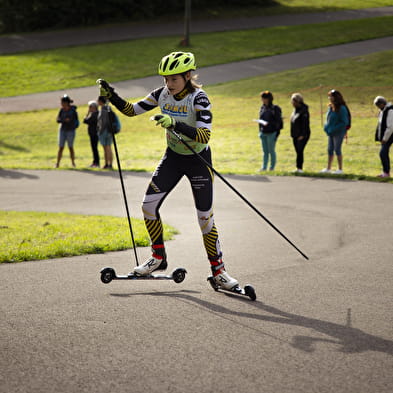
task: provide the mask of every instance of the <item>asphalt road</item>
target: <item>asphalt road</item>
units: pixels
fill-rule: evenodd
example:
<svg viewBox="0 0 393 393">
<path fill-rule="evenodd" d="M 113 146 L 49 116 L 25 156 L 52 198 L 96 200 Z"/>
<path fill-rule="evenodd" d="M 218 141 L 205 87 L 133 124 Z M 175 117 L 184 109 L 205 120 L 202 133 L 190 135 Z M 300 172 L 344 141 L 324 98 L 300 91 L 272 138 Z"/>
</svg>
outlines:
<svg viewBox="0 0 393 393">
<path fill-rule="evenodd" d="M 181 265 L 189 272 L 182 284 L 164 281 L 100 283 L 99 272 L 103 266 L 112 266 L 120 273 L 127 273 L 134 263 L 132 250 L 121 252 L 44 261 L 1 265 L 0 308 L 0 393 L 27 392 L 134 392 L 292 392 L 357 392 L 391 392 L 393 358 L 392 303 L 392 184 L 387 184 L 293 177 L 255 177 L 229 176 L 229 180 L 310 257 L 310 262 L 305 260 L 269 227 L 217 178 L 216 184 L 215 211 L 228 271 L 243 284 L 252 282 L 257 292 L 257 302 L 214 292 L 206 281 L 209 269 L 204 253 L 189 185 L 183 180 L 165 202 L 161 210 L 163 219 L 180 230 L 181 234 L 167 244 L 170 270 Z M 117 173 L 70 171 L 18 171 L 0 170 L 0 203 L 2 209 L 59 211 L 125 216 Z M 141 217 L 140 202 L 149 179 L 149 174 L 125 173 L 125 179 L 132 215 Z M 138 249 L 139 258 L 143 260 L 150 252 L 146 249 Z"/>
</svg>

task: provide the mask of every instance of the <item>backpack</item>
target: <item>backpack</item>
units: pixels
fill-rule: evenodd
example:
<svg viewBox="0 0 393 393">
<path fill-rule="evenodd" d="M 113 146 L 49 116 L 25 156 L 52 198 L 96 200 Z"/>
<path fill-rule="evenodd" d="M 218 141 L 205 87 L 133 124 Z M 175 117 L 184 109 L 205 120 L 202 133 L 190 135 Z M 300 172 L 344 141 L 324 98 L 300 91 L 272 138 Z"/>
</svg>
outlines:
<svg viewBox="0 0 393 393">
<path fill-rule="evenodd" d="M 74 125 L 75 129 L 79 127 L 80 124 L 77 111 L 76 108 L 77 107 L 73 105 L 72 107 L 71 105 L 71 107 L 75 114 L 75 123 Z"/>
<path fill-rule="evenodd" d="M 280 131 L 284 126 L 283 121 L 281 108 L 277 105 L 273 105 L 273 110 L 274 116 L 277 120 L 278 131 Z M 277 118 L 278 116 L 278 120 Z"/>
<path fill-rule="evenodd" d="M 108 113 L 110 123 L 111 127 L 110 129 L 112 133 L 116 134 L 120 132 L 121 128 L 121 124 L 119 119 L 117 115 L 111 110 Z"/>
<path fill-rule="evenodd" d="M 351 127 L 351 113 L 348 107 L 348 106 L 345 105 L 346 109 L 347 109 L 348 115 L 349 120 L 347 125 L 346 128 L 347 132 Z"/>
</svg>

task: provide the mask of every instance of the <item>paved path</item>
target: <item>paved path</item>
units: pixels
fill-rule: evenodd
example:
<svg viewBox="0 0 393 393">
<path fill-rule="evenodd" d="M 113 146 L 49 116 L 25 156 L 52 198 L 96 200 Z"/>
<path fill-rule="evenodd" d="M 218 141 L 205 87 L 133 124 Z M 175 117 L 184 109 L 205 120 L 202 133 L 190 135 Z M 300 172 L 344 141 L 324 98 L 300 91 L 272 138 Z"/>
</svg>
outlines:
<svg viewBox="0 0 393 393">
<path fill-rule="evenodd" d="M 123 274 L 134 264 L 132 251 L 0 266 L 2 281 L 0 288 L 0 393 L 147 392 L 202 393 L 235 391 L 255 393 L 306 393 L 390 392 L 393 382 L 392 257 L 391 234 L 393 230 L 391 197 L 393 186 L 388 184 L 305 178 L 229 176 L 229 181 L 247 197 L 311 258 L 307 263 L 220 181 L 216 182 L 216 218 L 229 271 L 243 283 L 252 282 L 259 298 L 254 302 L 213 292 L 206 281 L 209 270 L 203 249 L 188 183 L 183 180 L 162 206 L 162 215 L 165 221 L 179 229 L 182 233 L 167 245 L 170 267 L 183 266 L 189 271 L 183 284 L 168 282 L 114 282 L 106 286 L 99 281 L 99 270 L 108 264 Z M 125 216 L 117 173 L 70 171 L 18 171 L 0 170 L 0 204 L 3 209 L 59 211 Z M 150 175 L 142 173 L 126 173 L 125 178 L 131 210 L 134 216 L 141 217 L 139 205 Z M 140 259 L 147 257 L 149 249 L 138 249 Z"/>
<path fill-rule="evenodd" d="M 333 46 L 256 59 L 202 68 L 198 69 L 199 80 L 205 85 L 220 83 L 276 72 L 303 67 L 310 65 L 356 56 L 364 55 L 375 52 L 393 49 L 393 36 L 383 38 Z M 90 100 L 95 98 L 99 92 L 96 84 L 94 86 L 28 95 L 4 98 L 0 98 L 0 113 L 52 108 L 57 108 L 61 96 L 66 93 L 71 96 L 77 105 L 84 105 Z M 124 97 L 138 97 L 143 96 L 162 84 L 162 79 L 159 75 L 138 79 L 113 83 L 120 95 Z"/>
<path fill-rule="evenodd" d="M 161 36 L 164 31 L 166 36 L 183 34 L 183 20 L 169 23 L 134 23 L 109 26 L 79 29 L 70 29 L 62 31 L 6 35 L 0 36 L 0 54 L 15 53 L 27 51 L 50 49 L 69 46 L 75 46 L 83 44 L 91 44 L 142 38 Z M 250 17 L 250 18 L 192 20 L 191 25 L 191 34 L 195 33 L 247 29 L 285 25 L 296 25 L 346 20 L 393 15 L 393 6 L 354 10 L 343 10 L 335 12 L 329 12 Z"/>
<path fill-rule="evenodd" d="M 393 49 L 393 37 L 384 38 L 322 48 L 214 66 L 199 69 L 200 80 L 206 85 L 214 84 L 296 68 L 324 62 L 386 50 Z M 24 50 L 38 49 L 37 45 L 44 47 L 75 45 L 84 43 L 103 42 L 107 40 L 137 38 L 160 35 L 164 28 L 167 34 L 179 34 L 180 24 L 167 25 L 163 26 L 153 25 L 134 24 L 102 29 L 95 29 L 73 30 L 69 32 L 45 33 L 38 33 L 34 35 L 8 37 L 4 39 L 0 38 L 0 51 L 6 52 L 19 47 Z M 344 20 L 393 14 L 393 7 L 387 7 L 327 13 L 317 13 L 294 15 L 284 15 L 267 17 L 241 18 L 234 20 L 213 20 L 202 22 L 195 22 L 194 32 L 230 30 L 266 26 L 314 23 L 338 20 Z M 86 87 L 11 97 L 0 97 L 0 113 L 34 110 L 58 107 L 59 97 L 66 93 L 70 95 L 78 105 L 82 105 L 97 96 L 97 85 Z M 114 83 L 121 95 L 125 97 L 138 97 L 143 96 L 162 83 L 162 79 L 158 76 L 144 78 Z"/>
</svg>

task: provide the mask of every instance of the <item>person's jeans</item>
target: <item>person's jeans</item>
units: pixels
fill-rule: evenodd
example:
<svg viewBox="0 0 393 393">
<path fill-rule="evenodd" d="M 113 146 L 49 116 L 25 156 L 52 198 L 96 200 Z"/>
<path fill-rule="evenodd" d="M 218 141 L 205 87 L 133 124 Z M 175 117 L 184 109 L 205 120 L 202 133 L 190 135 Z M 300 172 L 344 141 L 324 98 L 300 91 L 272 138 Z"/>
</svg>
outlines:
<svg viewBox="0 0 393 393">
<path fill-rule="evenodd" d="M 390 173 L 390 167 L 389 150 L 393 142 L 393 140 L 381 145 L 380 153 L 380 157 L 384 173 Z"/>
<path fill-rule="evenodd" d="M 263 165 L 261 169 L 266 170 L 268 165 L 269 159 L 270 157 L 270 170 L 274 170 L 276 163 L 276 156 L 275 147 L 277 136 L 277 132 L 272 132 L 274 133 L 260 133 L 259 135 L 261 140 L 263 153 Z"/>
<path fill-rule="evenodd" d="M 334 153 L 338 156 L 342 156 L 342 149 L 341 151 L 343 141 L 346 134 L 346 131 L 333 135 L 329 135 L 328 138 L 328 155 L 333 157 Z"/>
</svg>

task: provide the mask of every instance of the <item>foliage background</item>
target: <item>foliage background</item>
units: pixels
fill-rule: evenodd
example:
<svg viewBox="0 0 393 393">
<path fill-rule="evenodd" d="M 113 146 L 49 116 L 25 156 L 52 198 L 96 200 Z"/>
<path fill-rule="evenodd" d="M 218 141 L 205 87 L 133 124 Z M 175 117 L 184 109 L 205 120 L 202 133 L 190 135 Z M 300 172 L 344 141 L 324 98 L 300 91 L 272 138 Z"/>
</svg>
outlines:
<svg viewBox="0 0 393 393">
<path fill-rule="evenodd" d="M 174 0 L 151 0 L 147 1 L 129 0 L 108 0 L 100 2 L 92 0 L 72 0 L 64 1 L 54 0 L 50 1 L 44 0 L 0 0 L 0 33 L 70 27 L 75 26 L 84 26 L 124 21 L 132 21 L 148 19 L 179 13 L 184 10 L 184 1 Z M 273 0 L 215 0 L 215 6 L 261 6 L 274 4 Z M 192 0 L 192 6 L 197 9 L 208 9 L 211 2 L 207 0 Z"/>
</svg>

